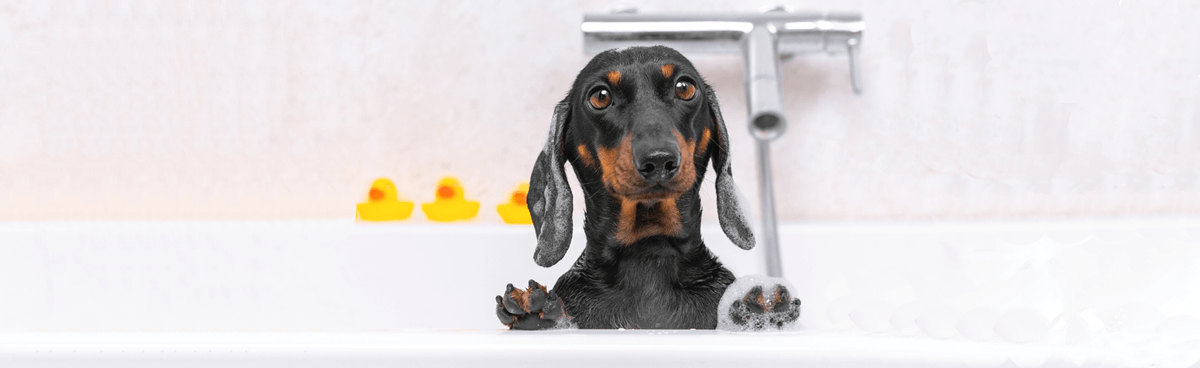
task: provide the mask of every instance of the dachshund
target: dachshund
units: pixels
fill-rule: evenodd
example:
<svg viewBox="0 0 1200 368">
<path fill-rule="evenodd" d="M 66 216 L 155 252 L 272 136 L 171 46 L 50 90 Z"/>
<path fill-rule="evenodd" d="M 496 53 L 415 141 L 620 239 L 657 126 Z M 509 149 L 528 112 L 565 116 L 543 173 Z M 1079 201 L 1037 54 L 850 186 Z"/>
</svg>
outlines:
<svg viewBox="0 0 1200 368">
<path fill-rule="evenodd" d="M 645 329 L 715 329 L 718 323 L 718 303 L 735 276 L 721 264 L 700 238 L 701 208 L 699 192 L 710 158 L 716 174 L 717 211 L 723 232 L 740 248 L 749 250 L 756 244 L 730 166 L 729 136 L 715 94 L 684 55 L 666 46 L 614 49 L 596 55 L 578 74 L 568 95 L 555 106 L 548 138 L 531 174 L 527 203 L 538 239 L 534 263 L 547 268 L 559 262 L 566 252 L 572 236 L 572 195 L 563 165 L 569 161 L 585 195 L 584 233 L 588 243 L 578 261 L 557 280 L 552 291 L 532 280 L 524 291 L 508 284 L 504 296 L 497 296 L 496 316 L 510 329 L 533 330 L 571 325 L 586 329 L 640 328 Z M 797 320 L 800 300 L 792 299 L 784 285 L 776 285 L 767 295 L 757 286 L 733 303 L 729 313 L 734 322 L 766 321 L 780 325 Z"/>
</svg>

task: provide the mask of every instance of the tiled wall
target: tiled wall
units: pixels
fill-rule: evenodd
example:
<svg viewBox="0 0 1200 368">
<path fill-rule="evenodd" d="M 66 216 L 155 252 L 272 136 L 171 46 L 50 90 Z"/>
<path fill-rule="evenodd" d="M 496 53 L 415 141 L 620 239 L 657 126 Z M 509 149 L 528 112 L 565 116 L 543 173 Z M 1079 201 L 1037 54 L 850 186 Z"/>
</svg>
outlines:
<svg viewBox="0 0 1200 368">
<path fill-rule="evenodd" d="M 491 208 L 527 177 L 548 125 L 550 109 L 585 62 L 578 26 L 583 12 L 606 12 L 608 3 L 213 1 L 0 1 L 0 220 L 84 219 L 349 218 L 375 177 L 392 177 L 404 198 L 428 201 L 440 176 L 458 175 L 470 196 L 485 203 L 479 222 L 499 222 Z M 957 1 L 784 1 L 797 9 L 862 11 L 868 23 L 863 52 L 864 95 L 851 94 L 845 58 L 817 56 L 790 61 L 782 67 L 791 130 L 773 145 L 780 215 L 784 221 L 1200 215 L 1200 3 L 1113 0 L 1041 2 Z M 757 198 L 753 142 L 746 131 L 740 58 L 696 55 L 691 59 L 718 91 L 731 128 L 737 179 L 750 199 Z M 633 2 L 643 13 L 755 11 L 766 2 Z"/>
</svg>

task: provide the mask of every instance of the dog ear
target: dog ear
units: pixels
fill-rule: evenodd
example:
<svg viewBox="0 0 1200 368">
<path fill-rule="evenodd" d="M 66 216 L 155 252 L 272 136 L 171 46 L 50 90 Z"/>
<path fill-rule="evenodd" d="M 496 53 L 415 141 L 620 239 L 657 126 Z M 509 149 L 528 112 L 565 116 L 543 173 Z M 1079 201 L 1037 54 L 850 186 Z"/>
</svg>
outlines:
<svg viewBox="0 0 1200 368">
<path fill-rule="evenodd" d="M 531 215 L 538 241 L 534 259 L 537 264 L 544 267 L 550 267 L 560 261 L 568 249 L 572 236 L 573 195 L 564 170 L 565 159 L 562 147 L 566 124 L 570 114 L 569 104 L 564 101 L 556 105 L 546 143 L 536 162 L 531 175 L 529 189 L 527 195 L 527 205 Z"/>
<path fill-rule="evenodd" d="M 755 238 L 750 226 L 749 208 L 742 194 L 733 180 L 730 157 L 729 136 L 715 93 L 712 88 L 705 88 L 706 96 L 717 132 L 715 142 L 709 142 L 717 146 L 712 151 L 712 165 L 716 173 L 716 187 L 718 214 L 721 227 L 732 242 L 741 248 L 748 250 L 753 248 L 755 244 Z"/>
</svg>

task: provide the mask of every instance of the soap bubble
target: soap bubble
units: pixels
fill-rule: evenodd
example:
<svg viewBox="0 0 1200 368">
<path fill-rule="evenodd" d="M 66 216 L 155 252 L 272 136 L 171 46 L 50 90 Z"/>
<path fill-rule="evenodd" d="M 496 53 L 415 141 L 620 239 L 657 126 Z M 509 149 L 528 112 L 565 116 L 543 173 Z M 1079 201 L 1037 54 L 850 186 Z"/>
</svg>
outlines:
<svg viewBox="0 0 1200 368">
<path fill-rule="evenodd" d="M 955 323 L 961 314 L 959 310 L 948 306 L 940 305 L 927 308 L 915 319 L 915 323 L 922 332 L 929 336 L 940 339 L 946 339 L 955 335 Z"/>
<path fill-rule="evenodd" d="M 825 311 L 831 324 L 839 328 L 849 328 L 853 321 L 850 317 L 853 308 L 862 302 L 862 297 L 854 295 L 847 295 L 834 300 L 825 305 Z"/>
<path fill-rule="evenodd" d="M 895 309 L 889 321 L 898 331 L 904 334 L 914 334 L 919 330 L 915 321 L 918 315 L 929 307 L 929 302 L 922 300 L 915 300 L 910 302 L 906 303 Z"/>
<path fill-rule="evenodd" d="M 1145 341 L 1153 337 L 1156 328 L 1165 318 L 1164 314 L 1155 306 L 1144 302 L 1132 302 L 1124 305 L 1119 310 L 1113 327 L 1117 329 L 1125 340 L 1131 342 L 1138 342 Z"/>
<path fill-rule="evenodd" d="M 1089 308 L 1082 311 L 1078 314 L 1087 326 L 1089 331 L 1094 332 L 1103 330 L 1109 327 L 1115 318 L 1114 313 L 1107 309 L 1103 308 Z"/>
<path fill-rule="evenodd" d="M 975 308 L 964 313 L 955 326 L 956 330 L 963 336 L 973 340 L 982 341 L 990 340 L 995 336 L 994 327 L 996 322 L 1000 316 L 998 312 L 987 308 Z"/>
<path fill-rule="evenodd" d="M 1189 315 L 1176 315 L 1162 321 L 1156 329 L 1158 335 L 1162 337 L 1163 341 L 1169 344 L 1177 344 L 1190 341 L 1200 340 L 1200 318 Z"/>
<path fill-rule="evenodd" d="M 755 315 L 749 323 L 743 325 L 735 324 L 729 314 L 733 302 L 743 299 L 755 286 L 761 286 L 764 296 L 768 296 L 775 292 L 777 284 L 787 288 L 793 299 L 800 298 L 794 293 L 798 290 L 790 282 L 783 278 L 776 278 L 760 275 L 746 275 L 739 278 L 727 288 L 718 305 L 718 330 L 735 331 L 757 331 L 753 326 L 766 326 L 765 330 L 794 330 L 799 320 L 778 326 L 767 320 L 773 317 L 779 318 L 776 314 L 766 313 Z M 800 308 L 799 304 L 793 307 Z"/>
<path fill-rule="evenodd" d="M 996 322 L 994 329 L 995 333 L 1002 338 L 1007 341 L 1018 343 L 1028 343 L 1042 340 L 1047 334 L 1049 330 L 1049 322 L 1046 317 L 1039 312 L 1035 310 L 1023 308 L 1019 308 L 1010 311 L 1002 315 Z"/>
<path fill-rule="evenodd" d="M 890 328 L 889 319 L 895 307 L 891 304 L 881 300 L 869 300 L 858 304 L 849 314 L 849 316 L 856 326 L 865 331 L 872 332 L 881 332 Z"/>
<path fill-rule="evenodd" d="M 570 316 L 562 318 L 556 323 L 554 327 L 549 328 L 548 330 L 579 330 L 578 325 L 574 323 Z"/>
<path fill-rule="evenodd" d="M 1062 317 L 1066 323 L 1066 331 L 1062 338 L 1064 343 L 1069 344 L 1075 344 L 1087 342 L 1090 338 L 1093 331 L 1090 327 L 1087 321 L 1077 314 L 1072 314 Z"/>
<path fill-rule="evenodd" d="M 1193 348 L 1189 349 L 1183 349 L 1172 351 L 1161 352 L 1154 358 L 1153 367 L 1172 368 L 1195 368 L 1200 361 L 1200 349 Z"/>
</svg>

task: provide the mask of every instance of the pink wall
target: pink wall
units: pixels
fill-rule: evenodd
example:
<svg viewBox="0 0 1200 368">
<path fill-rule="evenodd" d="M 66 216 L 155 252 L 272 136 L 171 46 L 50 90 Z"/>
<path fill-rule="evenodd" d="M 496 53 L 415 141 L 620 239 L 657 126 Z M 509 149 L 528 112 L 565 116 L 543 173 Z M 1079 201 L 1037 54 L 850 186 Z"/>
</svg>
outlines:
<svg viewBox="0 0 1200 368">
<path fill-rule="evenodd" d="M 481 222 L 500 222 L 492 209 L 528 174 L 544 137 L 551 110 L 584 62 L 578 26 L 582 13 L 607 10 L 591 2 L 491 3 L 233 1 L 155 2 L 136 1 L 0 2 L 0 220 L 133 219 L 349 218 L 375 177 L 392 177 L 404 198 L 430 201 L 439 176 L 459 175 L 469 196 L 485 203 Z M 862 10 L 868 23 L 863 55 L 865 94 L 851 95 L 845 58 L 812 56 L 783 64 L 791 130 L 774 147 L 780 215 L 784 221 L 883 219 L 1200 215 L 1200 3 L 1115 0 L 1059 2 L 792 1 L 799 10 Z M 693 56 L 693 61 L 718 91 L 732 129 L 737 179 L 749 198 L 757 198 L 753 143 L 746 130 L 740 60 L 725 56 Z M 667 11 L 757 11 L 759 3 L 717 2 L 635 2 L 643 13 Z"/>
</svg>

